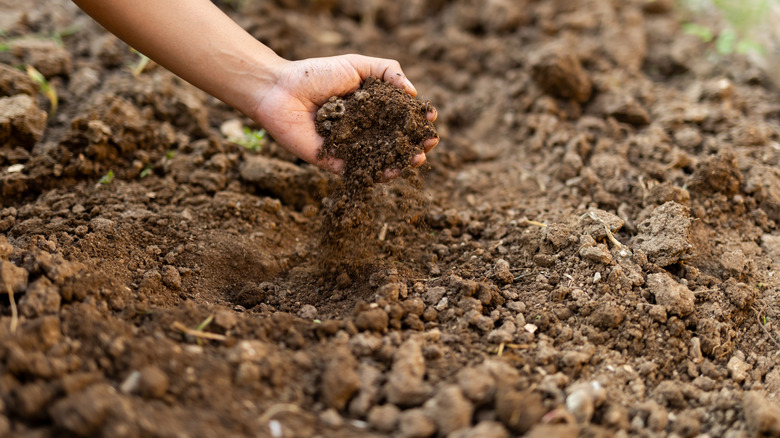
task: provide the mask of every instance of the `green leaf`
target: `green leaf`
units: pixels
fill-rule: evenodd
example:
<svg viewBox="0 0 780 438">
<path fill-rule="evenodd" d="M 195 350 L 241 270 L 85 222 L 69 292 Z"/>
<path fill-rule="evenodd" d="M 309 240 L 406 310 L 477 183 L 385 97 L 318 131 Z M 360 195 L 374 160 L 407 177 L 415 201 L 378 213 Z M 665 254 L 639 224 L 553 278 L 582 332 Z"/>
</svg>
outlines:
<svg viewBox="0 0 780 438">
<path fill-rule="evenodd" d="M 712 41 L 714 37 L 712 30 L 705 26 L 700 25 L 695 23 L 682 23 L 682 29 L 684 33 L 698 37 L 701 41 L 706 43 Z"/>
<path fill-rule="evenodd" d="M 107 174 L 102 177 L 99 181 L 100 184 L 104 184 L 106 185 L 111 184 L 111 183 L 114 179 L 115 176 L 113 170 L 109 170 Z"/>
<path fill-rule="evenodd" d="M 730 29 L 726 29 L 719 34 L 715 42 L 715 46 L 718 53 L 722 55 L 726 55 L 734 53 L 737 40 L 736 33 Z"/>
</svg>

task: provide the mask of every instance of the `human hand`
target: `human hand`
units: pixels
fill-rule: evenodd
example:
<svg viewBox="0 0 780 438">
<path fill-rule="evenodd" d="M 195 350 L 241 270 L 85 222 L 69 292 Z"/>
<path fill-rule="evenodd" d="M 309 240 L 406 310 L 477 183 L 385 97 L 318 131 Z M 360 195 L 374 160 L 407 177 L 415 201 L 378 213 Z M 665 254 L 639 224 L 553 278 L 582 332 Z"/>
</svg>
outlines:
<svg viewBox="0 0 780 438">
<path fill-rule="evenodd" d="M 268 81 L 268 86 L 256 91 L 257 104 L 252 117 L 283 147 L 302 159 L 329 171 L 339 174 L 343 169 L 344 161 L 331 157 L 317 158 L 324 139 L 316 132 L 315 121 L 317 110 L 333 95 L 341 96 L 359 88 L 362 82 L 370 76 L 374 76 L 401 88 L 411 95 L 416 97 L 417 91 L 403 73 L 397 61 L 354 55 L 343 55 L 334 57 L 305 59 L 300 61 L 281 61 L 272 70 L 272 79 Z M 424 152 L 413 158 L 412 165 L 416 167 L 423 164 L 426 159 L 425 154 L 438 144 L 438 138 L 430 138 L 423 143 Z M 428 120 L 433 122 L 438 114 L 432 106 L 427 115 Z M 388 179 L 398 176 L 398 170 L 388 169 L 386 175 Z"/>
</svg>

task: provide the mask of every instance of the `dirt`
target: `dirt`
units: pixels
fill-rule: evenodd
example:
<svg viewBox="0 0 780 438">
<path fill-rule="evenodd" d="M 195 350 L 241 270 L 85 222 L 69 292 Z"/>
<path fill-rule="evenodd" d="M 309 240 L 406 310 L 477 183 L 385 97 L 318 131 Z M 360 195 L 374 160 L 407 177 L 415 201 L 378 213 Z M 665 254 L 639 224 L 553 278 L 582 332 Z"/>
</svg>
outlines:
<svg viewBox="0 0 780 438">
<path fill-rule="evenodd" d="M 0 436 L 271 436 L 376 437 L 633 436 L 780 436 L 780 285 L 775 272 L 780 263 L 780 105 L 770 77 L 739 55 L 719 56 L 711 45 L 681 31 L 682 15 L 666 1 L 550 1 L 254 2 L 221 4 L 245 29 L 289 59 L 355 52 L 398 59 L 424 100 L 437 103 L 439 143 L 417 185 L 402 177 L 392 184 L 375 184 L 357 238 L 359 267 L 322 271 L 323 227 L 341 180 L 292 157 L 271 140 L 257 154 L 220 135 L 219 127 L 232 119 L 254 128 L 250 121 L 152 64 L 136 78 L 129 69 L 139 58 L 68 2 L 0 0 L 0 26 L 9 49 L 0 53 Z M 31 62 L 58 90 L 60 104 L 56 114 L 18 67 Z"/>
</svg>

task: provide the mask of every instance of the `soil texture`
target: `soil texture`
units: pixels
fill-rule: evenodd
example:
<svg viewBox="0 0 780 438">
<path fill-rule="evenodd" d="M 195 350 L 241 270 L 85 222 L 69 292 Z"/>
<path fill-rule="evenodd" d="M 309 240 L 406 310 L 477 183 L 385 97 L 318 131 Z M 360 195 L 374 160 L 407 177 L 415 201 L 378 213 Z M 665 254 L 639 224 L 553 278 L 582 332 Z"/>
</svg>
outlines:
<svg viewBox="0 0 780 438">
<path fill-rule="evenodd" d="M 425 121 L 424 104 L 372 80 L 350 96 L 335 97 L 319 131 L 340 136 L 326 150 L 346 160 L 345 178 L 337 178 L 292 157 L 269 138 L 259 151 L 241 146 L 219 129 L 227 125 L 257 128 L 249 120 L 151 63 L 134 76 L 140 58 L 67 1 L 0 2 L 0 436 L 221 437 L 227 436 L 296 437 L 767 437 L 780 435 L 780 93 L 769 76 L 739 55 L 719 56 L 714 46 L 680 29 L 688 18 L 669 1 L 400 0 L 396 2 L 316 1 L 217 2 L 243 27 L 287 59 L 354 53 L 397 59 L 424 99 L 437 103 L 439 146 L 428 155 L 430 168 L 413 178 L 375 185 L 384 168 L 407 168 L 422 139 L 435 133 Z M 24 71 L 34 65 L 58 92 L 57 112 Z M 399 110 L 392 128 L 382 131 L 385 108 Z M 369 128 L 364 132 L 339 130 L 337 122 L 355 116 L 347 126 Z M 374 102 L 404 97 L 406 103 L 389 107 Z M 327 259 L 353 261 L 344 266 L 321 267 Z"/>
</svg>

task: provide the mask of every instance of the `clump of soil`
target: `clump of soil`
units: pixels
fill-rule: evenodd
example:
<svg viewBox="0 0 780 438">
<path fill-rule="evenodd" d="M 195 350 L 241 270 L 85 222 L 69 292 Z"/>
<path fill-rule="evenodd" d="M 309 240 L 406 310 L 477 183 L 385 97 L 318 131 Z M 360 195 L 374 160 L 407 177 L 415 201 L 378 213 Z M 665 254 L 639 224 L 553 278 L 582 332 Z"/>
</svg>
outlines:
<svg viewBox="0 0 780 438">
<path fill-rule="evenodd" d="M 375 199 L 374 185 L 384 179 L 387 171 L 401 170 L 403 178 L 414 182 L 416 178 L 412 166 L 412 159 L 423 151 L 422 143 L 427 139 L 438 137 L 433 124 L 425 117 L 430 108 L 430 102 L 417 100 L 400 88 L 370 76 L 359 89 L 342 97 L 334 96 L 318 110 L 316 121 L 317 132 L 326 140 L 320 152 L 320 159 L 329 156 L 345 160 L 341 183 L 330 197 L 324 200 L 322 249 L 328 261 L 339 260 L 339 265 L 344 263 L 354 266 L 369 253 L 376 234 L 372 229 L 379 204 Z M 417 199 L 413 190 L 406 195 Z"/>
</svg>

